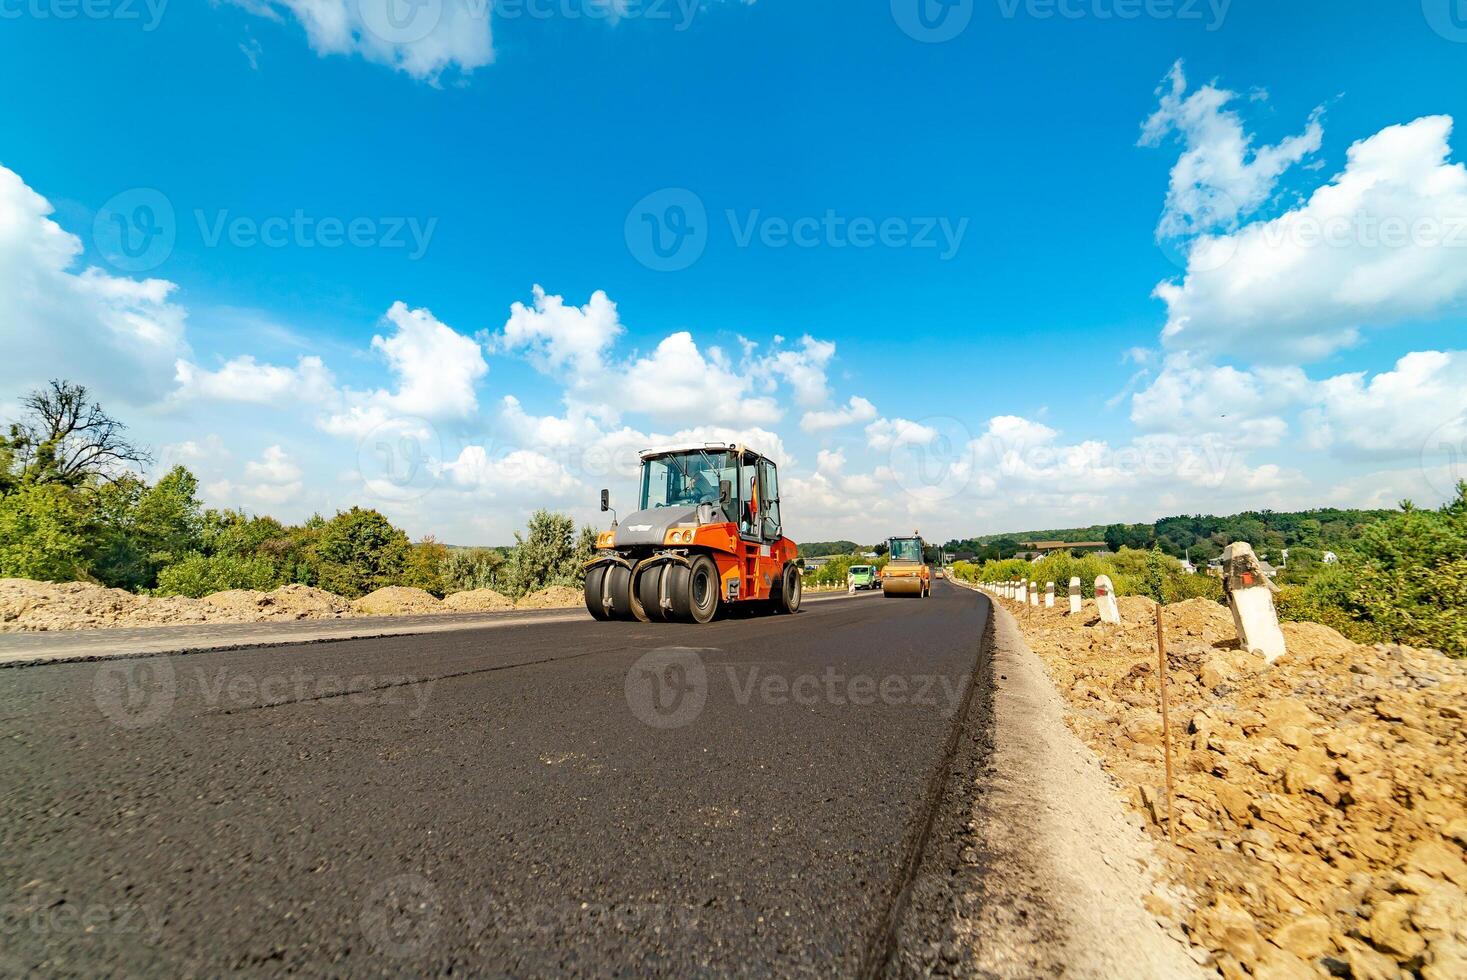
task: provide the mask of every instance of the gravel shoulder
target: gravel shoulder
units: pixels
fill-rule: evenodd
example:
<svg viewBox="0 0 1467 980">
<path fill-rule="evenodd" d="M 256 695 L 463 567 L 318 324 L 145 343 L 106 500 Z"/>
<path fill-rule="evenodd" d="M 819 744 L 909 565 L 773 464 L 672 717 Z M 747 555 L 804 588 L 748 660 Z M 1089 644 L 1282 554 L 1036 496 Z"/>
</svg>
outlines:
<svg viewBox="0 0 1467 980">
<path fill-rule="evenodd" d="M 886 974 L 903 977 L 942 975 L 1003 978 L 1048 975 L 1074 977 L 1182 978 L 1207 976 L 1179 932 L 1167 932 L 1146 909 L 1147 897 L 1174 900 L 1160 876 L 1161 864 L 1137 817 L 1127 812 L 1095 755 L 1071 734 L 1064 721 L 1064 702 L 1008 612 L 994 604 L 978 685 L 927 850 L 912 886 L 912 896 Z"/>
</svg>

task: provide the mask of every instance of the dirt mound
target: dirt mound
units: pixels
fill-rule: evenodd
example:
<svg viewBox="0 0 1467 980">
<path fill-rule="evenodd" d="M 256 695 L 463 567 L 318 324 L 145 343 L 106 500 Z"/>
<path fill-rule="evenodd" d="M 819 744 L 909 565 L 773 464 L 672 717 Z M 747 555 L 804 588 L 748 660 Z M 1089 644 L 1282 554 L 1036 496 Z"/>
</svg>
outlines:
<svg viewBox="0 0 1467 980">
<path fill-rule="evenodd" d="M 0 579 L 0 631 L 47 631 L 73 629 L 198 623 L 208 621 L 211 609 L 198 600 L 182 598 L 163 598 L 141 597 L 125 591 L 82 582 L 52 583 L 18 579 Z"/>
<path fill-rule="evenodd" d="M 1318 623 L 1284 623 L 1290 653 L 1271 667 L 1238 647 L 1228 610 L 1205 599 L 1164 607 L 1175 770 L 1175 846 L 1162 845 L 1180 882 L 1195 899 L 1188 907 L 1157 911 L 1180 920 L 1194 942 L 1210 950 L 1224 977 L 1337 975 L 1438 978 L 1467 976 L 1467 741 L 1461 728 L 1467 708 L 1467 665 L 1434 652 L 1394 646 L 1361 647 Z M 1016 613 L 1027 639 L 1070 703 L 1069 724 L 1100 757 L 1159 840 L 1167 824 L 1153 618 L 1129 617 L 1121 629 L 1089 626 L 1095 617 L 1030 611 Z"/>
<path fill-rule="evenodd" d="M 377 616 L 422 614 L 440 611 L 442 603 L 428 592 L 417 588 L 398 586 L 388 586 L 377 590 L 352 602 L 351 607 L 356 614 Z"/>
<path fill-rule="evenodd" d="M 233 620 L 242 622 L 331 618 L 341 618 L 352 614 L 351 604 L 342 597 L 326 591 L 303 585 L 289 584 L 267 593 L 253 590 L 231 590 L 206 596 L 202 601 Z"/>
<path fill-rule="evenodd" d="M 1138 596 L 1117 596 L 1117 603 L 1122 622 L 1128 624 L 1143 623 L 1154 623 L 1155 612 L 1157 603 L 1148 597 Z"/>
<path fill-rule="evenodd" d="M 552 586 L 548 588 L 521 598 L 516 604 L 516 608 L 524 610 L 567 608 L 584 606 L 583 590 L 562 586 Z"/>
<path fill-rule="evenodd" d="M 454 593 L 447 596 L 442 603 L 443 609 L 458 612 L 494 612 L 511 610 L 515 607 L 514 602 L 502 594 L 492 589 L 485 588 Z"/>
</svg>

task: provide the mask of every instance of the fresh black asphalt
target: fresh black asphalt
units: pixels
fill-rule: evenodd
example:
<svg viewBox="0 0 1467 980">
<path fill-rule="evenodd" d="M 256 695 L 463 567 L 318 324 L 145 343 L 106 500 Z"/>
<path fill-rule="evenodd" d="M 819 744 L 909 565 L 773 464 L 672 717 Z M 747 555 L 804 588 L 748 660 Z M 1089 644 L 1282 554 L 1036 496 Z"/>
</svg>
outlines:
<svg viewBox="0 0 1467 980">
<path fill-rule="evenodd" d="M 912 867 L 976 672 L 988 600 L 939 582 L 929 600 L 866 599 L 812 604 L 796 617 L 730 618 L 705 626 L 571 622 L 0 670 L 0 973 L 92 976 L 264 974 L 540 976 L 854 975 L 881 966 L 895 902 Z"/>
</svg>

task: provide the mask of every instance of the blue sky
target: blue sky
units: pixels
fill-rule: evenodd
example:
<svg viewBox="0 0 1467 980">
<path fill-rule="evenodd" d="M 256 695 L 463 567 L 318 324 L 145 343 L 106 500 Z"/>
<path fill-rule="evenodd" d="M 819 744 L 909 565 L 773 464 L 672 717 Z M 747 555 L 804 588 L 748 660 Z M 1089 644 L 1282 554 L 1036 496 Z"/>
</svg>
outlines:
<svg viewBox="0 0 1467 980">
<path fill-rule="evenodd" d="M 871 4 L 582 0 L 252 0 L 183 2 L 0 0 L 0 267 L 0 333 L 17 356 L 0 365 L 0 409 L 51 375 L 87 382 L 165 460 L 184 460 L 202 476 L 208 502 L 296 518 L 357 503 L 379 506 L 414 532 L 465 544 L 505 542 L 531 506 L 554 505 L 589 521 L 598 487 L 629 496 L 628 458 L 646 444 L 735 433 L 785 460 L 788 531 L 797 538 L 877 538 L 914 524 L 934 537 L 1246 508 L 1434 502 L 1446 495 L 1467 430 L 1467 355 L 1458 354 L 1467 251 L 1467 180 L 1458 164 L 1467 32 L 1437 0 L 1402 5 L 1114 0 L 957 0 L 943 17 L 936 0 L 900 0 Z"/>
</svg>

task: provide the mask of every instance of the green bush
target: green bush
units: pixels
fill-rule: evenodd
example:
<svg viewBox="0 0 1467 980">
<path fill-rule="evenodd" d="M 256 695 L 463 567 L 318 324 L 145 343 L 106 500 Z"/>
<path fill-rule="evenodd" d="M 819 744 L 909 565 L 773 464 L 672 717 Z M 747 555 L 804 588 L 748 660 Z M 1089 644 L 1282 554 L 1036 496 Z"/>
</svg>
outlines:
<svg viewBox="0 0 1467 980">
<path fill-rule="evenodd" d="M 0 497 L 0 577 L 13 577 L 55 581 L 65 581 L 83 577 L 88 569 L 90 544 L 87 517 L 72 490 L 58 484 L 29 484 Z"/>
<path fill-rule="evenodd" d="M 405 570 L 410 545 L 406 533 L 393 526 L 379 511 L 354 507 L 349 511 L 339 512 L 321 528 L 314 550 L 320 561 L 317 577 L 320 587 L 348 598 L 357 598 L 384 586 L 400 584 Z"/>
<path fill-rule="evenodd" d="M 235 589 L 248 589 L 267 591 L 284 584 L 277 568 L 268 559 L 256 556 L 245 557 L 228 554 L 207 556 L 195 552 L 160 571 L 156 594 L 165 596 L 174 595 L 198 598 L 217 592 Z"/>
</svg>

